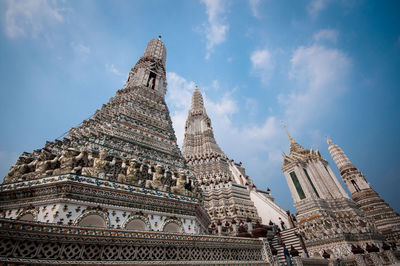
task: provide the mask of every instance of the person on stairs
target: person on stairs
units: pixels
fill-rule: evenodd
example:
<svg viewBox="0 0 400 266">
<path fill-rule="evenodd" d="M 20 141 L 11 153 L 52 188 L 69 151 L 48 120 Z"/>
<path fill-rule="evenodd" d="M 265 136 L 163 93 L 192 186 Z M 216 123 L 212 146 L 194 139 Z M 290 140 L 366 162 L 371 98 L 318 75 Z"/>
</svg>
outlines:
<svg viewBox="0 0 400 266">
<path fill-rule="evenodd" d="M 290 265 L 291 266 L 293 265 L 292 262 L 290 255 L 290 253 L 288 249 L 286 248 L 285 244 L 283 244 L 284 252 L 284 257 L 286 262 L 288 266 Z"/>
</svg>

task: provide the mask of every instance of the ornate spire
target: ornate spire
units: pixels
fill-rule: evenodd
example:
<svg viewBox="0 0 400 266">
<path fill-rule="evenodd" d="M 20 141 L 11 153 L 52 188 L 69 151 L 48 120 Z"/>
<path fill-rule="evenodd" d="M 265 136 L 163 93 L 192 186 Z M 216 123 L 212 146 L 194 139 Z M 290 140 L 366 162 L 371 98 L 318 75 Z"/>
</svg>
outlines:
<svg viewBox="0 0 400 266">
<path fill-rule="evenodd" d="M 186 122 L 185 129 L 185 135 L 184 142 L 182 147 L 182 151 L 183 155 L 186 159 L 190 157 L 199 157 L 206 156 L 219 155 L 225 157 L 225 155 L 219 147 L 215 140 L 211 124 L 211 121 L 207 114 L 204 106 L 203 97 L 199 90 L 197 85 L 192 96 L 192 102 L 188 117 Z"/>
<path fill-rule="evenodd" d="M 285 124 L 283 120 L 281 120 L 281 122 L 285 130 L 286 134 L 287 134 L 291 144 L 292 143 L 294 142 L 294 141 L 290 134 L 289 133 Z"/>
<path fill-rule="evenodd" d="M 281 122 L 290 141 L 290 154 L 294 153 L 298 153 L 303 154 L 309 153 L 311 152 L 307 149 L 303 147 L 294 140 L 291 136 L 287 129 L 286 125 L 285 125 L 283 120 L 281 120 Z"/>
<path fill-rule="evenodd" d="M 199 90 L 198 87 L 199 86 L 196 86 L 192 96 L 191 110 L 195 111 L 202 110 L 202 112 L 205 108 L 204 107 L 204 103 L 202 95 Z"/>
<path fill-rule="evenodd" d="M 354 168 L 354 166 L 344 152 L 339 146 L 335 144 L 328 138 L 327 137 L 327 142 L 329 146 L 328 149 L 332 157 L 332 158 L 339 169 L 340 172 L 348 168 Z"/>
<path fill-rule="evenodd" d="M 326 137 L 327 143 L 329 146 L 332 142 L 328 137 L 327 135 Z"/>
<path fill-rule="evenodd" d="M 163 96 L 165 95 L 167 85 L 166 80 L 166 72 L 165 68 L 166 58 L 166 48 L 164 44 L 161 40 L 161 35 L 159 38 L 150 40 L 142 56 L 136 64 L 131 70 L 127 81 L 124 88 L 131 88 L 137 86 L 150 89 L 155 91 Z"/>
</svg>

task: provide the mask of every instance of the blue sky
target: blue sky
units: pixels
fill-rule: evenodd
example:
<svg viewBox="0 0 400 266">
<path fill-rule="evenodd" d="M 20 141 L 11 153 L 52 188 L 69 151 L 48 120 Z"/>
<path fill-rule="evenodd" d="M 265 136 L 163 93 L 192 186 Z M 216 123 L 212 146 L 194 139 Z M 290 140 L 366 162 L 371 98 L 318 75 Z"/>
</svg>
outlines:
<svg viewBox="0 0 400 266">
<path fill-rule="evenodd" d="M 122 87 L 131 68 L 142 54 L 149 40 L 161 34 L 167 48 L 168 91 L 166 97 L 180 145 L 183 140 L 183 131 L 192 92 L 196 83 L 204 95 L 208 114 L 211 118 L 217 141 L 228 157 L 243 162 L 248 174 L 260 188 L 270 187 L 278 203 L 284 208 L 293 210 L 291 195 L 281 170 L 282 152 L 288 152 L 289 142 L 280 124 L 281 119 L 285 121 L 294 139 L 304 146 L 318 148 L 339 176 L 327 149 L 325 135 L 342 147 L 352 161 L 364 174 L 373 187 L 396 211 L 400 212 L 399 185 L 400 163 L 398 153 L 400 147 L 399 134 L 400 34 L 399 1 L 335 1 L 323 0 L 301 1 L 105 1 L 47 1 L 43 0 L 15 1 L 0 1 L 0 86 L 1 90 L 0 107 L 0 175 L 4 176 L 21 152 L 42 148 L 47 140 L 54 140 L 89 117 Z"/>
</svg>

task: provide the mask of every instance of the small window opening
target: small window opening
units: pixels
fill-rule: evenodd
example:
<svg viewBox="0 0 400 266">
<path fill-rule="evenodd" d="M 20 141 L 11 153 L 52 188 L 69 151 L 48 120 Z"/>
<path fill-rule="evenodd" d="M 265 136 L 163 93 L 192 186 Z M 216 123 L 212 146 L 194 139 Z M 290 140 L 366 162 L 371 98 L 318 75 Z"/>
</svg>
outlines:
<svg viewBox="0 0 400 266">
<path fill-rule="evenodd" d="M 360 189 L 357 184 L 354 180 L 351 180 L 351 182 L 358 193 L 360 190 Z"/>
<path fill-rule="evenodd" d="M 156 74 L 154 72 L 150 72 L 149 78 L 147 83 L 147 87 L 151 88 L 149 89 L 153 89 L 155 88 Z"/>
</svg>

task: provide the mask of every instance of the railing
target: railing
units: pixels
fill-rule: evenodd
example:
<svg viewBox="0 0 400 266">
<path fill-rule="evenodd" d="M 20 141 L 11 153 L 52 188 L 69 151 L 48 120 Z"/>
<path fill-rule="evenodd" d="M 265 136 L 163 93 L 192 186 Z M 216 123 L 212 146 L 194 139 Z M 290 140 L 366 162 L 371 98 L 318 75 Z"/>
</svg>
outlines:
<svg viewBox="0 0 400 266">
<path fill-rule="evenodd" d="M 59 264 L 138 264 L 142 265 L 151 264 L 178 264 L 197 265 L 201 264 L 214 265 L 266 265 L 263 242 L 258 239 L 252 239 L 232 237 L 225 237 L 144 231 L 136 231 L 55 225 L 40 223 L 0 219 L 0 261 L 10 263 Z"/>
</svg>

